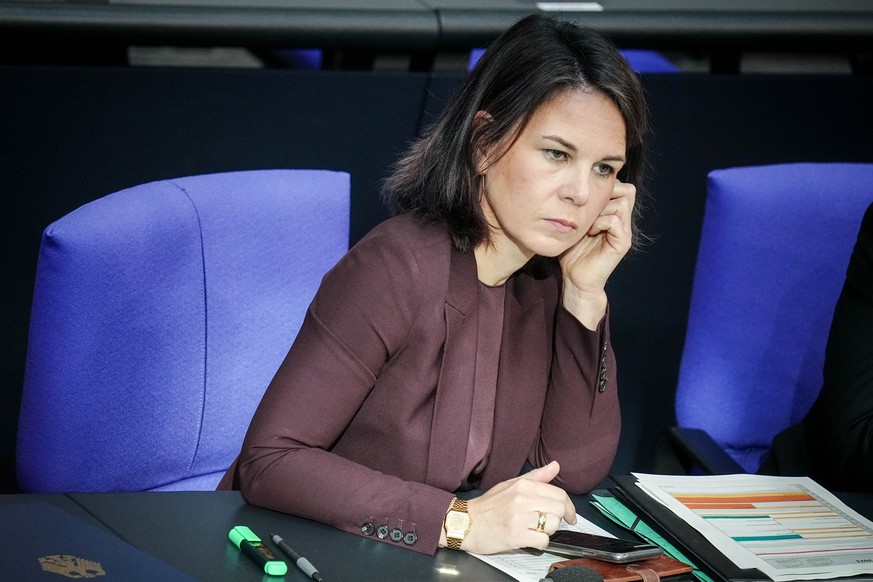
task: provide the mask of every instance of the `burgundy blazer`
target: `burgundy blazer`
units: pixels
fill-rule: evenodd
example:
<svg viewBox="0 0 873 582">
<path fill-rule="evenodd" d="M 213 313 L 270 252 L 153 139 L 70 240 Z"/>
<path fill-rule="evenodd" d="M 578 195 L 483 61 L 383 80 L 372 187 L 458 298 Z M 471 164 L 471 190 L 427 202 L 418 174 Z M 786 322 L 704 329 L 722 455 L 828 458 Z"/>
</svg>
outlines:
<svg viewBox="0 0 873 582">
<path fill-rule="evenodd" d="M 444 517 L 455 491 L 466 482 L 463 473 L 471 416 L 478 323 L 478 281 L 474 256 L 455 251 L 445 229 L 406 215 L 387 220 L 362 239 L 325 277 L 293 345 L 257 409 L 238 458 L 218 488 L 240 488 L 247 502 L 322 522 L 361 536 L 364 523 L 415 534 L 415 544 L 386 538 L 382 541 L 432 554 L 436 551 Z M 556 458 L 562 469 L 555 483 L 572 493 L 588 492 L 605 477 L 614 459 L 621 427 L 613 359 L 606 318 L 597 331 L 589 331 L 559 305 L 560 274 L 539 280 L 520 272 L 507 282 L 492 441 L 488 461 L 480 482 L 483 490 L 519 474 L 526 461 L 538 467 Z"/>
</svg>

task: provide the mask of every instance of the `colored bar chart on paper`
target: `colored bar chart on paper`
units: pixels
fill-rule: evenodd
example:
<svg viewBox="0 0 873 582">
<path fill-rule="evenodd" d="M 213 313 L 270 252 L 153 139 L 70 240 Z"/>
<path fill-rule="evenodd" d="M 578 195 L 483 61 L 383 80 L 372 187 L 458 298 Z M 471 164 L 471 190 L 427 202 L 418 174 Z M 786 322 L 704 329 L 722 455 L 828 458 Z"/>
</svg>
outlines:
<svg viewBox="0 0 873 582">
<path fill-rule="evenodd" d="M 757 568 L 775 580 L 789 580 L 805 578 L 827 578 L 873 573 L 873 523 L 856 513 L 825 489 L 809 478 L 773 477 L 754 475 L 700 476 L 671 476 L 635 474 L 641 487 L 704 535 L 711 543 L 741 568 Z"/>
</svg>

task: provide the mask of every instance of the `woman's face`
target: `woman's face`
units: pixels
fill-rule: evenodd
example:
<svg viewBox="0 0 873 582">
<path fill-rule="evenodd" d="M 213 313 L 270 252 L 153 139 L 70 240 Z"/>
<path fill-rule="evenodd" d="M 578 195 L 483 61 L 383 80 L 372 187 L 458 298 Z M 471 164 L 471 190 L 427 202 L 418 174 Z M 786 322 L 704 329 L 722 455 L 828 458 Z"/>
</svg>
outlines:
<svg viewBox="0 0 873 582">
<path fill-rule="evenodd" d="M 611 196 L 618 172 L 624 164 L 626 151 L 625 123 L 617 106 L 600 92 L 587 92 L 568 88 L 540 106 L 514 143 L 500 156 L 506 146 L 499 143 L 482 161 L 478 170 L 485 176 L 481 205 L 492 231 L 488 256 L 514 271 L 534 255 L 558 256 L 580 240 L 603 210 Z"/>
</svg>

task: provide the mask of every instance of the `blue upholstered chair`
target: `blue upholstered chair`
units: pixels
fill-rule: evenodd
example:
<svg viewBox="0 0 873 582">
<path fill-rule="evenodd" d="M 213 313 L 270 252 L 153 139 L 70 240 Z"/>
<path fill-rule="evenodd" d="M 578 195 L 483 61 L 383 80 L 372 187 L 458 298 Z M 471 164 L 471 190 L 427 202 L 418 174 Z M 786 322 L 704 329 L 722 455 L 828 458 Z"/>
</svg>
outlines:
<svg viewBox="0 0 873 582">
<path fill-rule="evenodd" d="M 47 227 L 42 240 L 36 278 L 18 436 L 17 469 L 21 488 L 28 492 L 170 490 L 213 489 L 238 452 L 256 405 L 295 337 L 307 307 L 325 273 L 347 251 L 349 227 L 349 177 L 347 173 L 316 170 L 267 170 L 206 175 L 154 182 L 111 194 L 81 207 Z"/>
<path fill-rule="evenodd" d="M 821 388 L 824 352 L 834 308 L 844 281 L 847 266 L 864 211 L 873 199 L 873 164 L 825 163 L 800 163 L 714 170 L 709 176 L 704 223 L 694 279 L 689 318 L 676 397 L 677 427 L 673 435 L 686 453 L 695 448 L 706 472 L 756 472 L 775 434 L 804 417 Z M 710 454 L 699 452 L 708 434 L 716 443 L 709 442 Z M 718 460 L 718 448 L 729 457 Z"/>
</svg>

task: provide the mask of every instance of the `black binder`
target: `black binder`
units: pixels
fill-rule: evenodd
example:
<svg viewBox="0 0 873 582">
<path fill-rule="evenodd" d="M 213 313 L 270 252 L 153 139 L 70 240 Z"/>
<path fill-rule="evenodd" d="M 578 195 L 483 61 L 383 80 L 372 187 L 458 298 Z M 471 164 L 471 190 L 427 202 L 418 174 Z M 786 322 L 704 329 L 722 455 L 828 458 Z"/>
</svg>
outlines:
<svg viewBox="0 0 873 582">
<path fill-rule="evenodd" d="M 631 475 L 614 475 L 610 477 L 618 486 L 614 488 L 610 488 L 610 492 L 656 531 L 670 541 L 695 563 L 698 568 L 719 582 L 750 582 L 770 580 L 768 576 L 756 569 L 741 569 L 719 551 L 698 531 L 650 496 L 636 485 L 636 478 Z"/>
<path fill-rule="evenodd" d="M 701 570 L 718 582 L 759 582 L 772 580 L 758 569 L 743 569 L 738 567 L 693 527 L 638 487 L 636 478 L 631 475 L 610 475 L 611 480 L 618 486 L 609 489 L 610 493 L 643 520 L 653 529 L 672 543 L 686 555 Z M 861 575 L 852 577 L 832 578 L 817 582 L 825 582 L 829 580 L 843 582 L 873 582 L 873 576 Z"/>
</svg>

